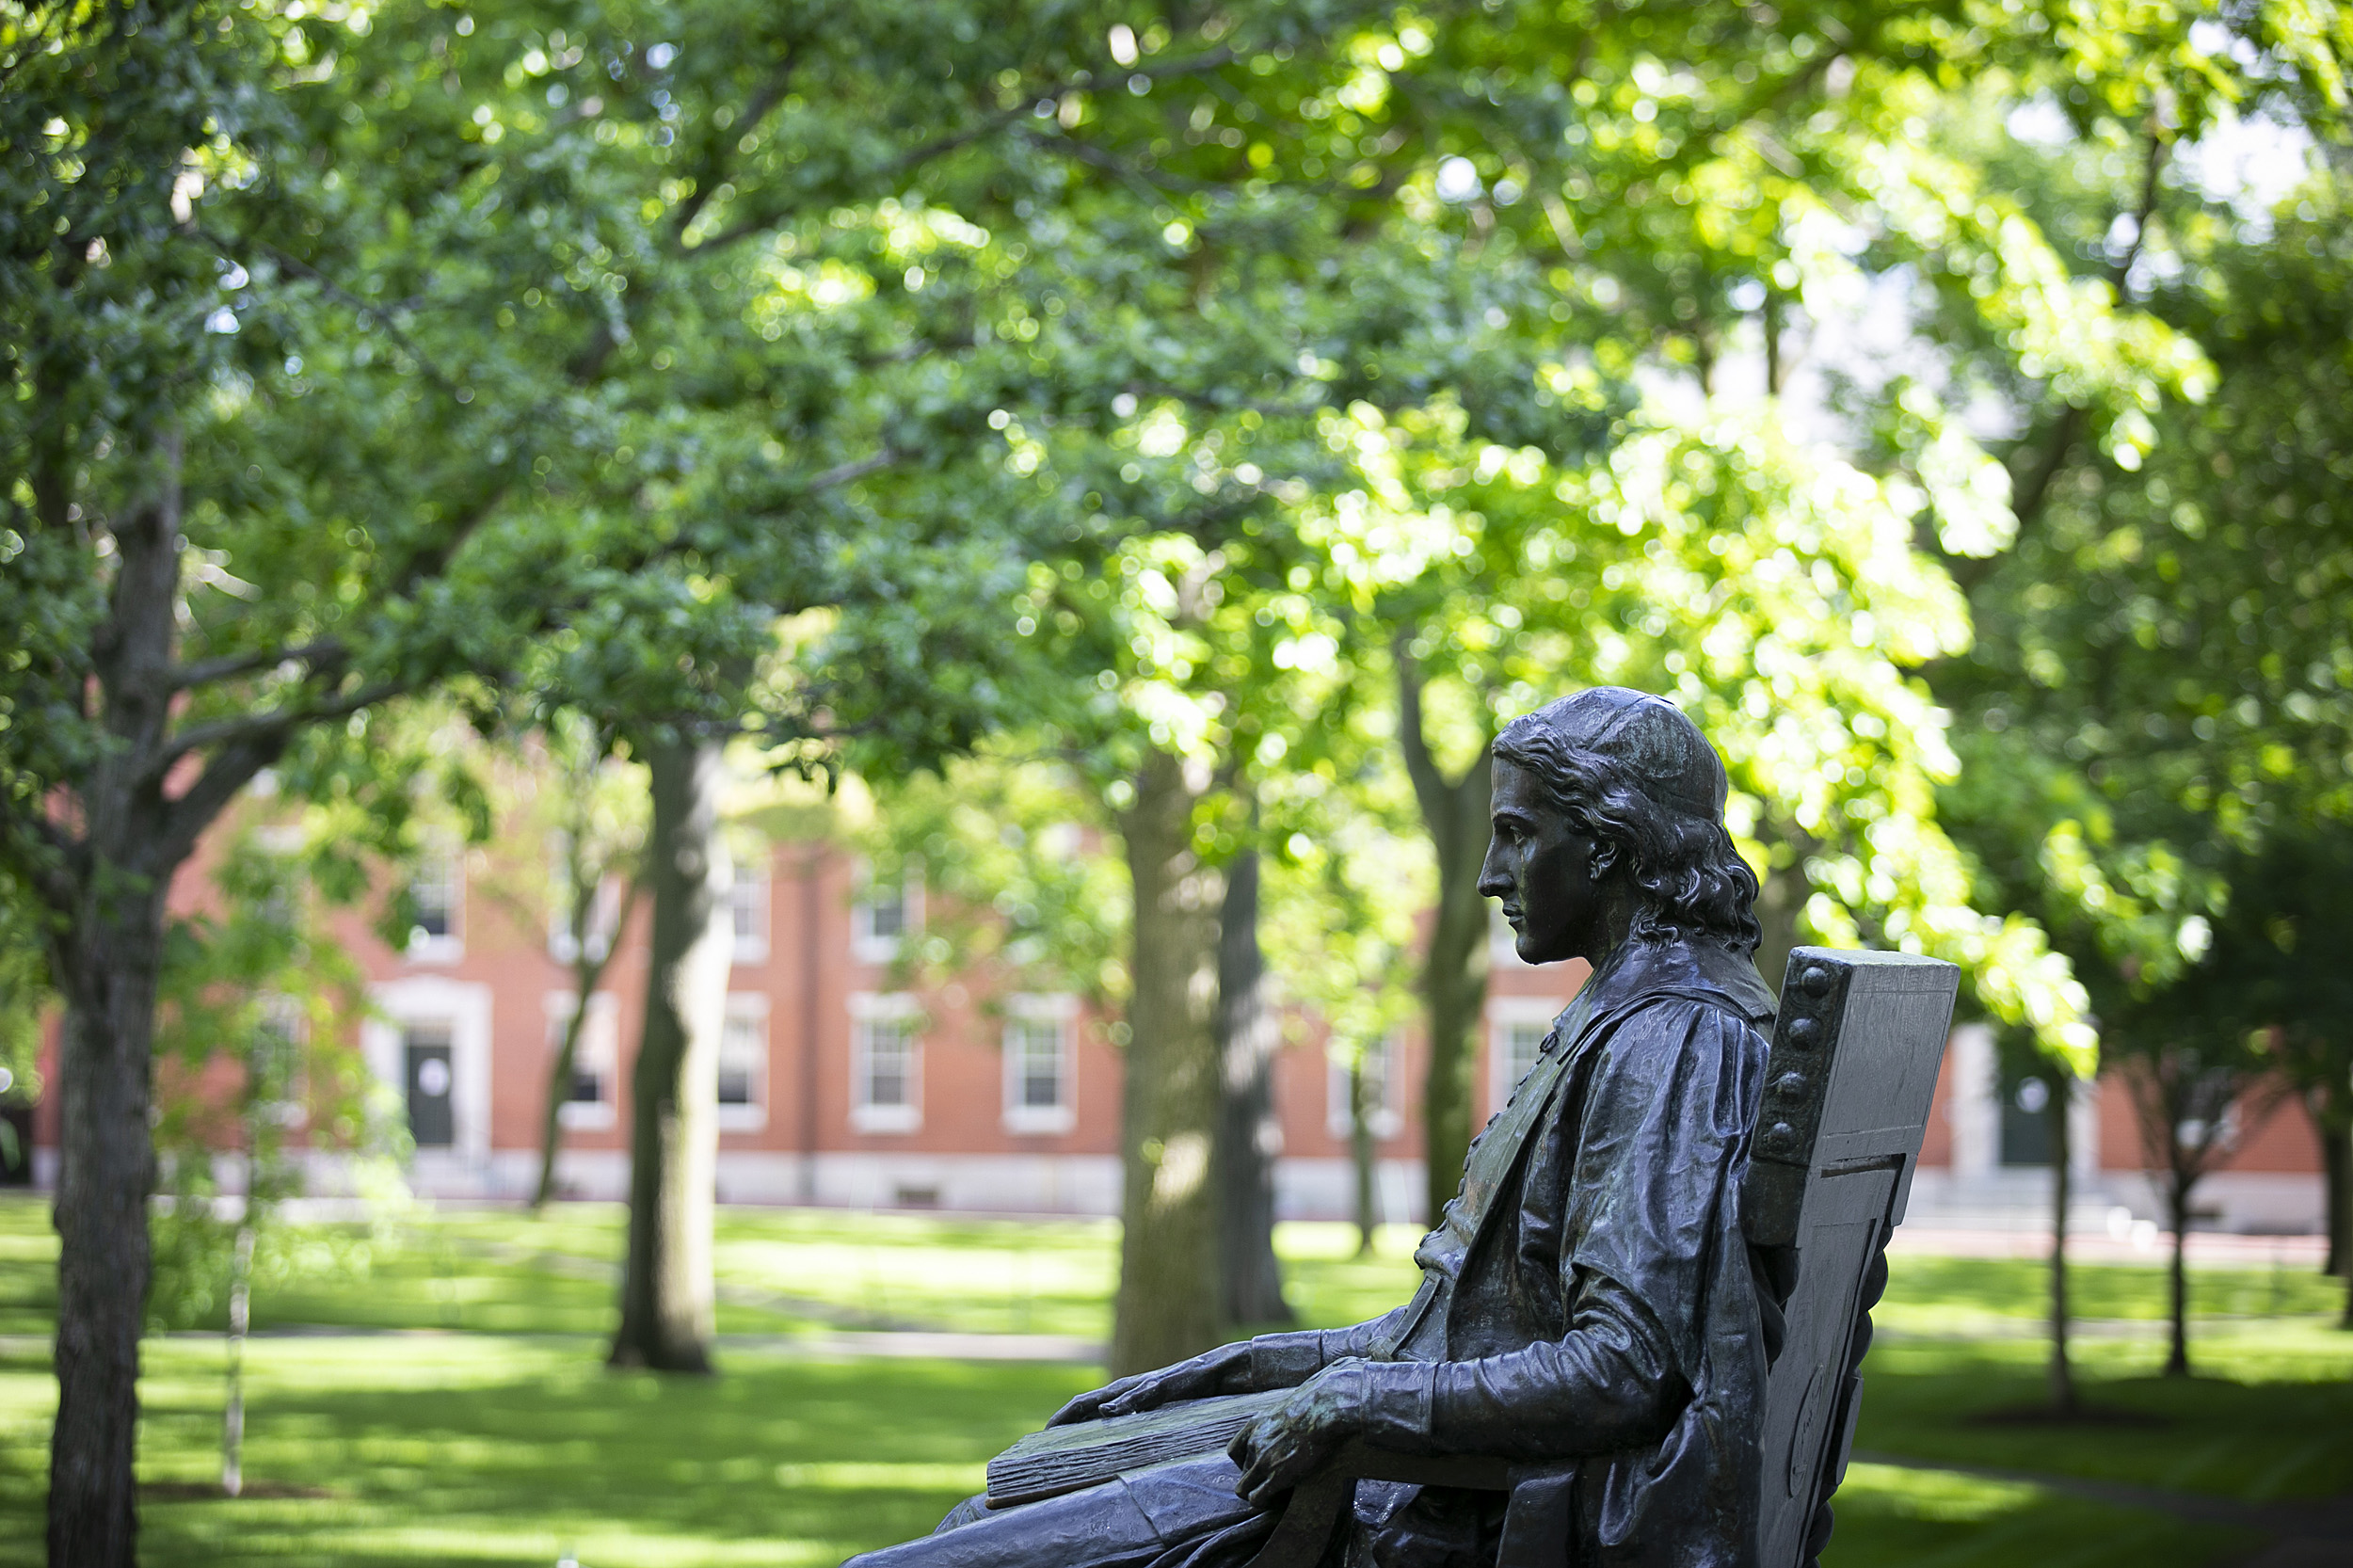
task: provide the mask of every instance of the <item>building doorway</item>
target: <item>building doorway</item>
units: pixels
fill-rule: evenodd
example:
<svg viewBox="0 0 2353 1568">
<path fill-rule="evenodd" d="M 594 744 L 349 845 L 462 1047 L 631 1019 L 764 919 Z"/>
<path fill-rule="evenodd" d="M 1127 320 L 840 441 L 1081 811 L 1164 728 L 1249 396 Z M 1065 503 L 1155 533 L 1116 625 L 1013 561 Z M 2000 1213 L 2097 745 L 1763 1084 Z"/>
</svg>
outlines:
<svg viewBox="0 0 2353 1568">
<path fill-rule="evenodd" d="M 455 1144 L 455 1123 L 453 1100 L 454 1078 L 451 1028 L 445 1023 L 411 1023 L 404 1031 L 406 1103 L 412 1141 L 417 1149 L 448 1148 Z"/>
</svg>

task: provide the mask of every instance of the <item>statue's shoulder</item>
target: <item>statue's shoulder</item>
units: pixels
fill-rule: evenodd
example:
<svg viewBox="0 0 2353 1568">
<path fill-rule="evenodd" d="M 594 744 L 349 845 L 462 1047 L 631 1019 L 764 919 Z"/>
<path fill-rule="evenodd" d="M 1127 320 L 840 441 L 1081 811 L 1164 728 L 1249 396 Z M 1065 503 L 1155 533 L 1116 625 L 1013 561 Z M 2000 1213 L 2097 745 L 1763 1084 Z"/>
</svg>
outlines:
<svg viewBox="0 0 2353 1568">
<path fill-rule="evenodd" d="M 1700 1008 L 1719 1013 L 1753 1031 L 1768 1031 L 1774 1016 L 1776 1001 L 1747 954 L 1714 943 L 1673 941 L 1645 944 L 1596 978 L 1586 1033 L 1605 1031 L 1613 1036 L 1637 1024 L 1650 1024 Z"/>
</svg>

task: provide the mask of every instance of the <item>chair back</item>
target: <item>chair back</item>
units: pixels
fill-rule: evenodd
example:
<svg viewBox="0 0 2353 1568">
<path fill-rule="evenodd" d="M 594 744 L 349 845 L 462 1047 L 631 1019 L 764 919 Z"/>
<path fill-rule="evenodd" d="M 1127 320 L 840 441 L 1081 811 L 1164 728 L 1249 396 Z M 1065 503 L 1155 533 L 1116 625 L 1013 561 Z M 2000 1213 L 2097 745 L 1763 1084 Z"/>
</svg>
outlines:
<svg viewBox="0 0 2353 1568">
<path fill-rule="evenodd" d="M 1885 1285 L 1885 1241 L 1904 1211 L 1950 1026 L 1960 970 L 1949 963 L 1908 954 L 1801 947 L 1789 958 L 1743 1193 L 1743 1225 L 1751 1241 L 1768 1250 L 1784 1299 L 1785 1335 L 1769 1373 L 1763 1435 L 1763 1491 L 1759 1514 L 1759 1568 L 1813 1568 L 1830 1534 L 1829 1500 L 1845 1473 L 1861 1396 L 1860 1365 L 1870 1337 L 1869 1309 Z"/>
</svg>

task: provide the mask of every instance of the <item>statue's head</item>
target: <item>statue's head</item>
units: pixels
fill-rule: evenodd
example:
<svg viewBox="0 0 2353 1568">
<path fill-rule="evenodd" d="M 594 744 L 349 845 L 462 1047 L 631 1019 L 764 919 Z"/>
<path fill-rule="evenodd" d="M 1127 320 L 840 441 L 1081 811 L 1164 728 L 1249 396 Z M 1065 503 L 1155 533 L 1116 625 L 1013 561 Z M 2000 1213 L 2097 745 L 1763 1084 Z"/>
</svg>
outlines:
<svg viewBox="0 0 2353 1568">
<path fill-rule="evenodd" d="M 1622 940 L 1706 939 L 1753 953 L 1760 937 L 1753 908 L 1759 886 L 1722 824 L 1728 781 L 1721 760 L 1695 725 L 1662 698 L 1615 686 L 1578 692 L 1508 725 L 1494 745 L 1493 840 L 1480 879 L 1481 892 L 1503 900 L 1523 960 L 1540 964 L 1579 955 L 1596 963 Z"/>
</svg>

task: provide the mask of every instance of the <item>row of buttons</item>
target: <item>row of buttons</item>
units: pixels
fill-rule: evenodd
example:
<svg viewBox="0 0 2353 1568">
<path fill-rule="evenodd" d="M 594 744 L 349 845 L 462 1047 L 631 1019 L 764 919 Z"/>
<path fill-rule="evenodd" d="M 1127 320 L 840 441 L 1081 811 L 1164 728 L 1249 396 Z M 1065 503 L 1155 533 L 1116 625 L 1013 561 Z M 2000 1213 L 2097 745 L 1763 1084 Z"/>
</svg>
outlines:
<svg viewBox="0 0 2353 1568">
<path fill-rule="evenodd" d="M 1778 1116 L 1759 1139 L 1760 1153 L 1793 1161 L 1802 1158 L 1806 1141 L 1798 1124 L 1811 1121 L 1819 1111 L 1807 1100 L 1815 1080 L 1804 1063 L 1789 1061 L 1785 1051 L 1784 1069 L 1773 1078 L 1769 1088 L 1779 1104 L 1775 1107 Z M 1813 1053 L 1826 1038 L 1826 1024 L 1818 1016 L 1802 1015 L 1785 1019 L 1780 1038 L 1790 1050 Z M 1829 998 L 1836 979 L 1829 965 L 1809 962 L 1795 977 L 1793 990 L 1818 1005 Z"/>
</svg>

